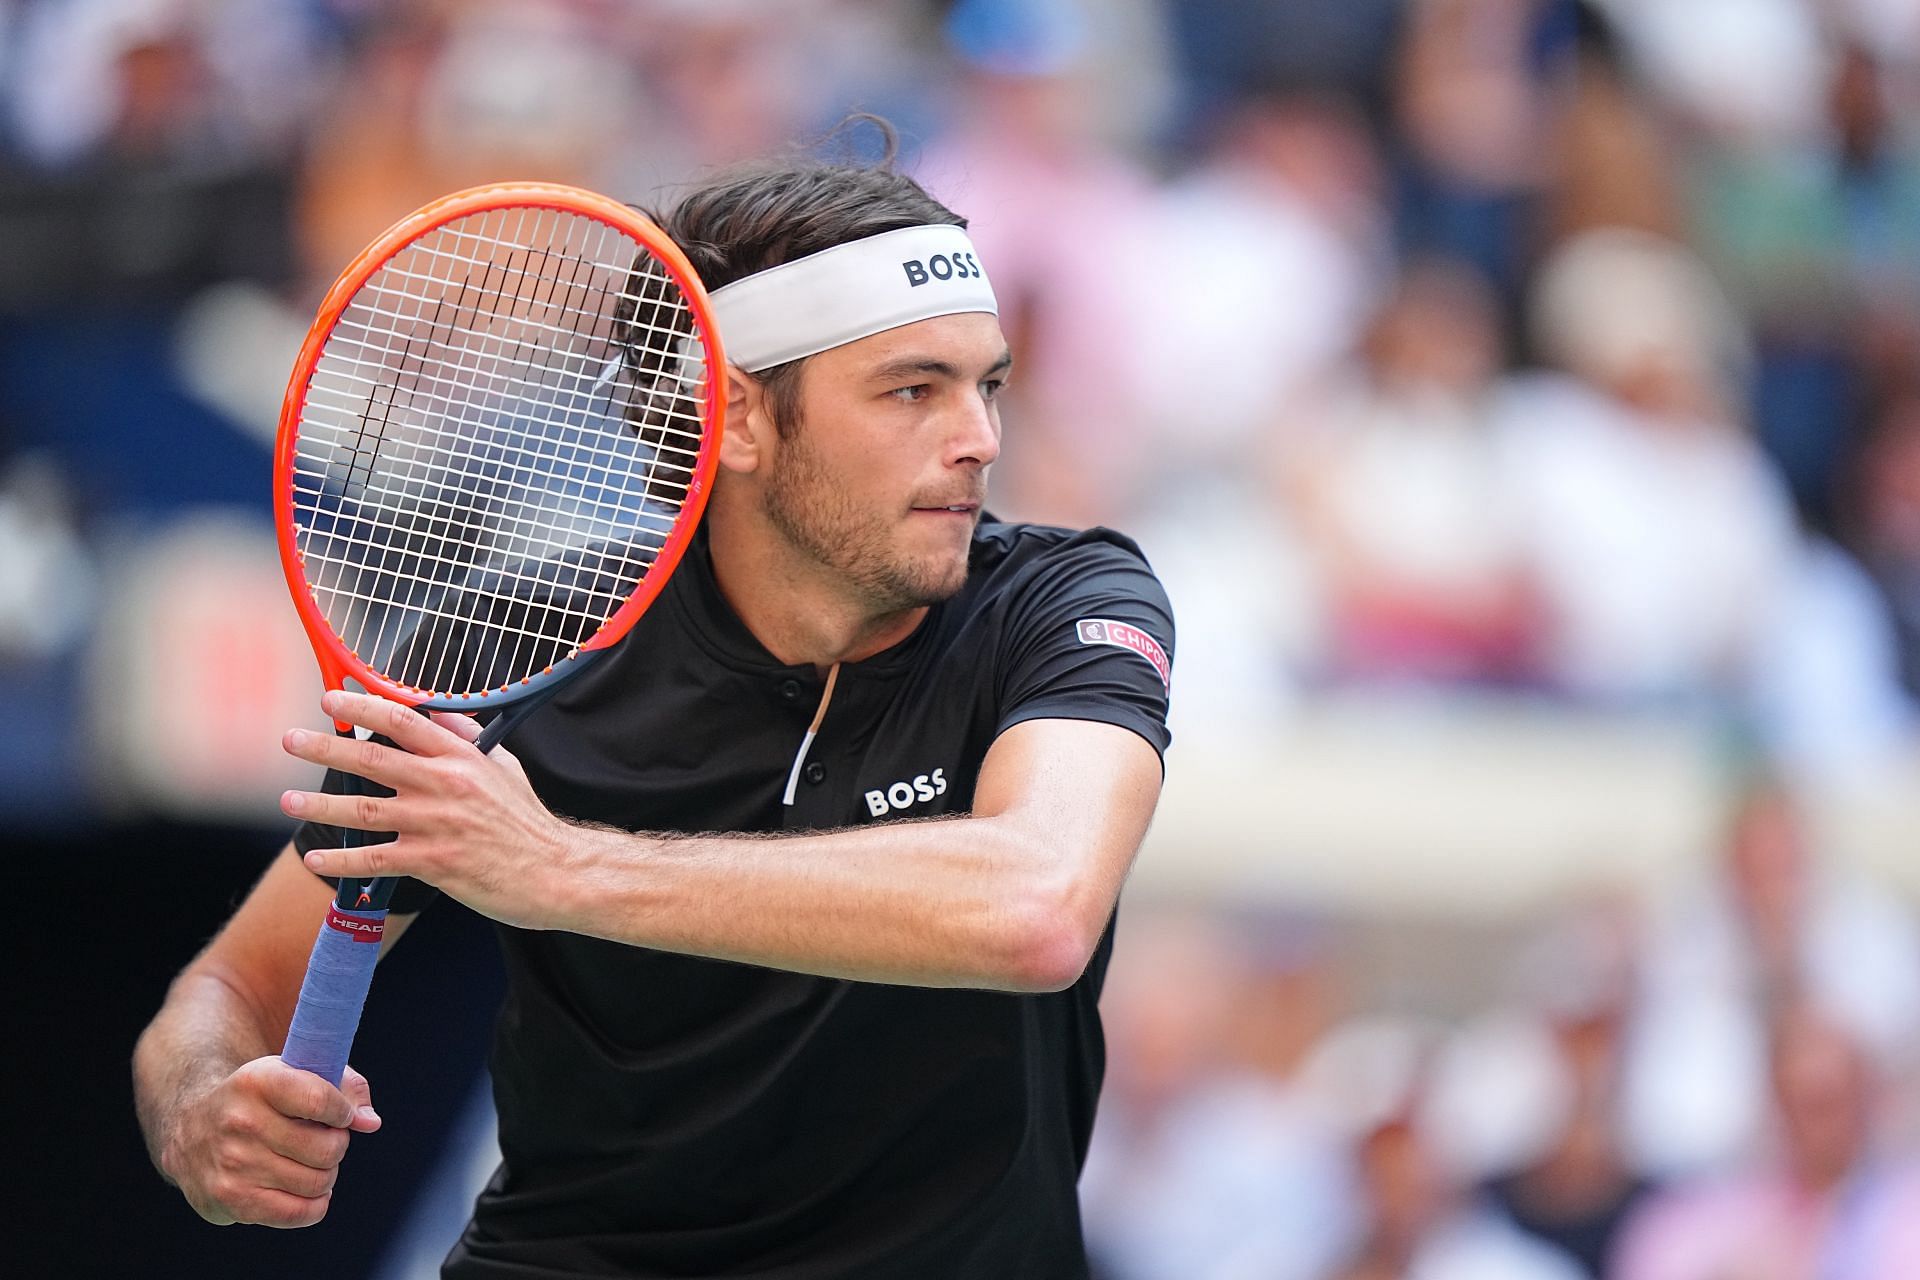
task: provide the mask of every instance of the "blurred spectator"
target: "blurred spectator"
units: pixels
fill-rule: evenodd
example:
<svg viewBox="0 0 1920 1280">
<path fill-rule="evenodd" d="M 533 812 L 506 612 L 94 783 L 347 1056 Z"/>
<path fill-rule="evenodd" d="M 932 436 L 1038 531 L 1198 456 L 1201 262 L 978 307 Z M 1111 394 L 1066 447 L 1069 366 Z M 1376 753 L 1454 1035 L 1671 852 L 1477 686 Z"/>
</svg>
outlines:
<svg viewBox="0 0 1920 1280">
<path fill-rule="evenodd" d="M 1504 483 L 1494 422 L 1502 345 L 1495 299 L 1484 277 L 1463 263 L 1431 260 L 1410 265 L 1361 342 L 1359 363 L 1323 399 L 1307 401 L 1305 438 L 1287 450 L 1297 515 L 1328 599 L 1331 663 L 1348 678 L 1516 679 L 1528 672 L 1538 614 L 1525 571 L 1516 512 Z"/>
<path fill-rule="evenodd" d="M 1371 99 L 1377 92 L 1406 0 L 1264 0 L 1263 4 L 1236 0 L 1183 0 L 1165 7 L 1181 58 L 1188 125 L 1204 129 L 1219 112 L 1264 86 L 1285 85 L 1304 90 L 1340 87 Z"/>
<path fill-rule="evenodd" d="M 1698 139 L 1691 162 L 1698 238 L 1754 322 L 1760 346 L 1754 414 L 1763 441 L 1780 461 L 1803 509 L 1821 527 L 1833 526 L 1836 483 L 1864 400 L 1910 383 L 1916 354 L 1914 310 L 1920 294 L 1920 150 L 1895 127 L 1886 67 L 1861 43 L 1822 49 L 1820 116 L 1782 136 L 1725 126 Z"/>
<path fill-rule="evenodd" d="M 1573 63 L 1556 85 L 1558 108 L 1552 115 L 1546 149 L 1552 160 L 1543 220 L 1547 244 L 1598 228 L 1624 227 L 1671 238 L 1683 235 L 1685 221 L 1672 152 L 1671 127 L 1645 95 L 1624 58 L 1615 30 L 1589 3 L 1580 7 Z"/>
<path fill-rule="evenodd" d="M 1161 196 L 1154 219 L 1153 301 L 1128 311 L 1113 329 L 1118 350 L 1127 352 L 1145 444 L 1122 502 L 1184 619 L 1184 685 L 1172 715 L 1224 735 L 1268 733 L 1298 692 L 1294 682 L 1319 644 L 1319 620 L 1290 512 L 1275 503 L 1263 464 L 1299 425 L 1298 397 L 1323 381 L 1356 343 L 1390 267 L 1377 152 L 1353 103 L 1343 96 L 1274 90 L 1238 104 L 1198 167 L 1173 183 Z"/>
<path fill-rule="evenodd" d="M 1250 918 L 1226 924 L 1217 919 L 1133 918 L 1116 956 L 1102 1005 L 1111 1047 L 1110 1072 L 1081 1190 L 1089 1248 L 1101 1280 L 1156 1280 L 1167 1277 L 1315 1280 L 1332 1261 L 1350 1217 L 1351 1191 L 1343 1142 L 1330 1114 L 1296 1077 L 1303 1054 L 1331 1021 L 1337 1000 L 1328 940 L 1316 925 Z"/>
<path fill-rule="evenodd" d="M 631 71 L 585 10 L 543 0 L 525 4 L 401 5 L 364 32 L 329 85 L 334 100 L 327 129 L 317 131 L 304 166 L 302 204 L 305 256 L 316 288 L 352 260 L 366 242 L 394 221 L 440 195 L 482 182 L 515 179 L 564 181 L 592 186 L 607 178 L 616 145 L 635 131 L 652 135 L 635 95 Z"/>
<path fill-rule="evenodd" d="M 1449 1183 L 1415 1124 L 1405 1118 L 1395 1118 L 1373 1128 L 1362 1141 L 1359 1156 L 1362 1196 L 1369 1227 L 1362 1243 L 1349 1260 L 1329 1273 L 1330 1280 L 1571 1280 L 1582 1273 L 1567 1256 L 1520 1234 L 1494 1214 L 1462 1201 L 1460 1189 Z"/>
<path fill-rule="evenodd" d="M 1342 1083 L 1350 1120 L 1357 1131 L 1358 1231 L 1347 1243 L 1344 1259 L 1324 1273 L 1328 1280 L 1579 1280 L 1579 1265 L 1559 1249 L 1522 1234 L 1498 1211 L 1472 1193 L 1435 1140 L 1429 1113 L 1434 1070 L 1445 1040 L 1435 1033 L 1393 1023 L 1366 1023 L 1343 1029 L 1316 1055 L 1315 1074 Z"/>
<path fill-rule="evenodd" d="M 1517 298 L 1523 268 L 1536 234 L 1534 201 L 1545 175 L 1547 155 L 1543 142 L 1550 117 L 1549 75 L 1559 71 L 1560 50 L 1543 53 L 1541 36 L 1558 6 L 1555 0 L 1413 0 L 1396 66 L 1393 103 L 1399 147 L 1396 157 L 1398 239 L 1405 250 L 1465 258 L 1496 284 L 1504 301 Z"/>
<path fill-rule="evenodd" d="M 1633 1168 L 1621 1138 L 1627 1032 L 1632 1020 L 1639 932 L 1634 911 L 1625 903 L 1602 900 L 1575 914 L 1552 917 L 1520 958 L 1519 970 L 1533 1014 L 1545 1027 L 1554 1083 L 1541 1143 L 1518 1168 L 1490 1182 L 1488 1195 L 1522 1230 L 1565 1251 L 1595 1280 L 1608 1275 L 1623 1223 L 1652 1185 Z"/>
<path fill-rule="evenodd" d="M 1164 131 L 1174 89 L 1166 12 L 1155 0 L 1000 0 L 959 0 L 948 7 L 941 28 L 944 44 L 963 80 L 983 74 L 991 86 L 999 78 L 1073 82 L 1072 132 L 1108 151 L 1138 156 Z M 1044 130 L 1057 131 L 1057 112 L 1043 112 L 1036 122 Z M 958 85 L 963 96 L 982 86 Z"/>
<path fill-rule="evenodd" d="M 1908 907 L 1882 887 L 1814 853 L 1796 797 L 1780 783 L 1759 783 L 1743 794 L 1732 817 L 1713 881 L 1676 902 L 1656 934 L 1645 966 L 1644 1011 L 1634 1030 L 1630 1114 L 1635 1152 L 1648 1168 L 1667 1173 L 1695 1172 L 1735 1158 L 1751 1146 L 1761 1125 L 1765 1033 L 1758 1011 L 1771 1002 L 1804 990 L 1890 1071 L 1910 1066 L 1920 1027 L 1920 932 Z"/>
<path fill-rule="evenodd" d="M 778 5 L 755 0 L 646 0 L 607 8 L 615 33 L 614 50 L 639 72 L 638 117 L 609 116 L 604 122 L 627 140 L 621 185 L 633 189 L 630 198 L 651 198 L 657 187 L 681 183 L 704 171 L 802 146 L 863 102 L 876 77 L 861 60 L 886 68 L 907 60 L 877 14 L 856 22 L 846 0 L 788 0 Z"/>
<path fill-rule="evenodd" d="M 153 300 L 171 302 L 192 288 L 237 277 L 280 281 L 291 273 L 286 238 L 286 157 L 296 143 L 314 79 L 306 64 L 319 55 L 310 15 L 251 0 L 223 6 L 200 0 L 99 0 L 93 3 L 24 6 L 0 83 L 0 159 L 10 153 L 27 168 L 0 182 L 0 312 L 12 314 L 90 306 L 115 320 Z"/>
<path fill-rule="evenodd" d="M 1907 691 L 1920 698 L 1920 394 L 1908 394 L 1893 401 L 1882 414 L 1857 463 L 1856 500 L 1852 507 L 1853 541 L 1890 608 L 1896 630 L 1900 669 Z"/>
<path fill-rule="evenodd" d="M 1871 47 L 1882 56 L 1895 60 L 1908 70 L 1920 69 L 1920 7 L 1907 0 L 1838 0 L 1830 8 L 1839 14 L 1854 37 Z"/>
<path fill-rule="evenodd" d="M 1351 102 L 1339 96 L 1277 92 L 1245 100 L 1224 126 L 1202 165 L 1168 189 L 1162 203 L 1156 238 L 1159 288 L 1150 307 L 1132 309 L 1145 328 L 1132 348 L 1141 353 L 1143 407 L 1154 433 L 1150 489 L 1136 498 L 1149 506 L 1183 481 L 1236 472 L 1275 426 L 1290 398 L 1325 374 L 1355 344 L 1379 294 L 1390 262 L 1377 152 Z"/>
<path fill-rule="evenodd" d="M 315 101 L 311 66 L 319 51 L 321 32 L 309 6 L 287 6 L 271 0 L 93 0 L 20 6 L 9 75 L 0 81 L 5 131 L 27 160 L 54 169 L 85 165 L 102 157 L 204 165 L 249 156 L 286 154 Z"/>
<path fill-rule="evenodd" d="M 1546 607 L 1545 670 L 1558 687 L 1584 697 L 1632 702 L 1682 702 L 1733 689 L 1744 676 L 1763 620 L 1790 567 L 1797 532 L 1785 491 L 1735 417 L 1733 389 L 1746 350 L 1737 321 L 1697 260 L 1680 247 L 1637 231 L 1587 232 L 1555 250 L 1536 282 L 1532 318 L 1538 347 L 1563 373 L 1533 376 L 1516 389 L 1506 407 L 1508 465 L 1524 543 Z"/>
<path fill-rule="evenodd" d="M 1881 1086 L 1868 1054 L 1851 1034 L 1812 1004 L 1793 1001 L 1776 1013 L 1769 1030 L 1769 1061 L 1775 1128 L 1773 1150 L 1741 1171 L 1676 1189 L 1651 1200 L 1630 1226 L 1613 1280 L 1904 1280 L 1920 1273 L 1920 1173 L 1908 1161 L 1885 1159 L 1871 1139 Z"/>
</svg>

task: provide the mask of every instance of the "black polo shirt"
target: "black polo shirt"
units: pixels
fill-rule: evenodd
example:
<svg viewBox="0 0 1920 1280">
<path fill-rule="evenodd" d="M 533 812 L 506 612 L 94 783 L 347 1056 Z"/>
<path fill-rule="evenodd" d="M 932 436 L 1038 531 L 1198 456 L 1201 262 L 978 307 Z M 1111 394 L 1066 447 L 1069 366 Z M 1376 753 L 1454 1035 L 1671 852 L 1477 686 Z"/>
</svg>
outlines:
<svg viewBox="0 0 1920 1280">
<path fill-rule="evenodd" d="M 711 1275 L 771 1277 L 1078 1277 L 1087 1274 L 1075 1192 L 1105 1063 L 1097 1003 L 1111 944 L 1111 927 L 1084 975 L 1064 992 L 1031 995 L 857 983 L 674 954 L 575 935 L 499 927 L 509 979 L 491 1058 L 503 1160 L 443 1272 L 457 1280 Z M 811 666 L 783 666 L 760 645 L 719 594 L 703 539 L 625 641 L 514 732 L 509 742 L 543 801 L 558 814 L 639 831 L 793 833 L 967 812 L 986 750 L 1007 727 L 1036 718 L 1090 719 L 1127 727 L 1163 752 L 1172 620 L 1165 594 L 1133 543 L 1116 533 L 1002 524 L 986 519 L 975 533 L 967 585 L 898 646 L 843 669 L 789 805 L 782 792 L 824 685 Z M 395 909 L 417 909 L 425 896 L 409 885 Z M 328 831 L 306 827 L 298 844 L 331 843 Z"/>
</svg>

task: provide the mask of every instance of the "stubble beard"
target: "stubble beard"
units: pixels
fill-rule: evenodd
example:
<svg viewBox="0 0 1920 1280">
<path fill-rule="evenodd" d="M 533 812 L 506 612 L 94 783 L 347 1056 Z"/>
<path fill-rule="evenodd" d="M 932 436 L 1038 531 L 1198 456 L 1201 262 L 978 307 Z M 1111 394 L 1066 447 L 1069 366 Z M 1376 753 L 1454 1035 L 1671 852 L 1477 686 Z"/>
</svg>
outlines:
<svg viewBox="0 0 1920 1280">
<path fill-rule="evenodd" d="M 803 556 L 832 571 L 877 616 L 931 605 L 954 596 L 966 582 L 967 556 L 916 559 L 901 554 L 892 542 L 892 524 L 880 513 L 864 508 L 845 494 L 804 439 L 803 431 L 796 431 L 782 446 L 780 463 L 764 490 L 764 511 L 771 525 Z"/>
</svg>

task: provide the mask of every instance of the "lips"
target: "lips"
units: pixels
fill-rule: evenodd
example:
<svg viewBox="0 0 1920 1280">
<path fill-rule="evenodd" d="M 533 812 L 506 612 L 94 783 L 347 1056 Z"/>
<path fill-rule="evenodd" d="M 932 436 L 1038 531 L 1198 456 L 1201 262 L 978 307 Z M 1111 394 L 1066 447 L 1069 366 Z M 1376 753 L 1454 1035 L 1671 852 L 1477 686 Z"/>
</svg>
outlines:
<svg viewBox="0 0 1920 1280">
<path fill-rule="evenodd" d="M 926 501 L 913 503 L 912 510 L 922 512 L 961 514 L 971 514 L 978 511 L 981 505 L 981 499 L 965 497 L 943 502 L 937 501 L 930 502 Z"/>
</svg>

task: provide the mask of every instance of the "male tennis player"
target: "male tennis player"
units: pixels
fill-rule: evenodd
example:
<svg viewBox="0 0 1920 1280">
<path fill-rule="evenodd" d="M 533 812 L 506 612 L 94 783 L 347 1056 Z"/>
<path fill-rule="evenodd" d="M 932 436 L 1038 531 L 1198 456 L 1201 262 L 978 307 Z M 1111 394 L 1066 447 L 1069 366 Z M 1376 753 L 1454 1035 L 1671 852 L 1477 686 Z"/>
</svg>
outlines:
<svg viewBox="0 0 1920 1280">
<path fill-rule="evenodd" d="M 510 981 L 492 1060 L 503 1161 L 444 1268 L 447 1277 L 727 1276 L 1070 1277 L 1087 1273 L 1074 1191 L 1104 1067 L 1098 1001 L 1116 899 L 1159 794 L 1172 629 L 1167 599 L 1132 543 L 1115 534 L 999 524 L 982 513 L 1010 359 L 986 273 L 957 216 L 891 169 L 800 165 L 735 174 L 692 193 L 662 221 L 708 283 L 733 369 L 720 473 L 701 535 L 659 601 L 612 654 L 486 757 L 461 717 L 423 718 L 377 698 L 332 692 L 325 710 L 396 744 L 293 731 L 292 754 L 393 788 L 391 799 L 292 791 L 282 803 L 304 825 L 223 931 L 180 977 L 135 1054 L 140 1112 L 157 1164 L 207 1219 L 304 1226 L 322 1217 L 349 1134 L 376 1128 L 365 1080 L 351 1072 L 339 1091 L 276 1058 L 331 876 L 407 875 L 388 938 L 437 890 L 499 921 Z M 338 826 L 398 833 L 385 844 L 339 850 Z"/>
</svg>

